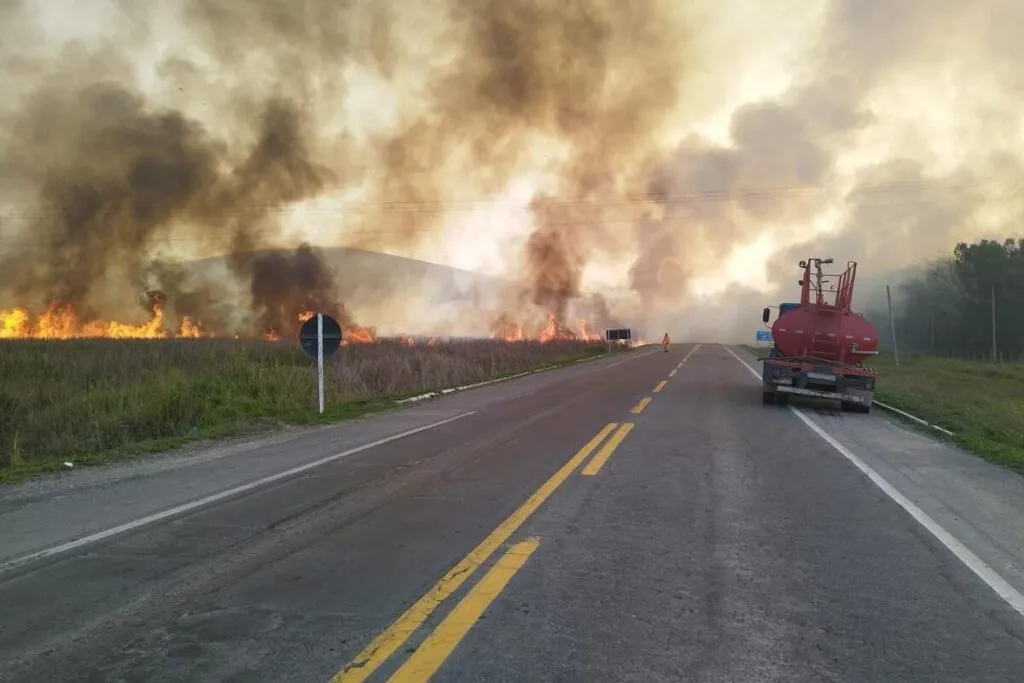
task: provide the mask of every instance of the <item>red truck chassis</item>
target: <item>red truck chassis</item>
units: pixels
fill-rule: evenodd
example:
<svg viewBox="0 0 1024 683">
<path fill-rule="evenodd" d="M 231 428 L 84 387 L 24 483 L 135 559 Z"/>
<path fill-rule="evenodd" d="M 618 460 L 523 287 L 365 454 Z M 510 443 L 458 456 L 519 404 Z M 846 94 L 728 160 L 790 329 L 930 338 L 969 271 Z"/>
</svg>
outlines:
<svg viewBox="0 0 1024 683">
<path fill-rule="evenodd" d="M 869 322 L 850 310 L 856 273 L 856 263 L 851 262 L 843 273 L 838 275 L 835 286 L 826 291 L 827 277 L 822 270 L 822 264 L 832 264 L 832 259 L 816 259 L 800 262 L 805 274 L 801 281 L 801 303 L 787 315 L 784 311 L 776 325 L 780 332 L 797 333 L 799 337 L 789 336 L 786 344 L 792 352 L 803 346 L 802 355 L 786 355 L 778 350 L 778 339 L 769 356 L 763 359 L 762 383 L 764 403 L 788 403 L 792 395 L 840 401 L 843 410 L 866 413 L 871 412 L 877 372 L 861 363 L 865 357 L 877 354 L 877 334 Z M 766 325 L 770 317 L 770 308 L 764 308 L 763 321 Z M 796 331 L 791 324 L 781 325 L 783 315 L 786 321 L 798 321 Z M 832 301 L 826 300 L 826 294 L 835 294 Z"/>
<path fill-rule="evenodd" d="M 849 366 L 814 358 L 800 357 L 771 357 L 763 359 L 763 402 L 787 404 L 792 395 L 840 401 L 843 410 L 866 413 L 870 412 L 873 400 L 876 374 L 872 368 Z"/>
</svg>

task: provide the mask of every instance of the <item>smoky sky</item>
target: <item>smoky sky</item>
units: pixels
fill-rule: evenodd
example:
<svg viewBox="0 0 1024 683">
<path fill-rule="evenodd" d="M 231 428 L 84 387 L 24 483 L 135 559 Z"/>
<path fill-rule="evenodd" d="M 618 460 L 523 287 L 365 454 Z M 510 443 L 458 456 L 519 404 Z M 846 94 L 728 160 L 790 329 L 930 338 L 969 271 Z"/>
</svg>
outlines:
<svg viewBox="0 0 1024 683">
<path fill-rule="evenodd" d="M 185 113 L 149 102 L 117 66 L 111 78 L 34 66 L 20 87 L 24 95 L 10 117 L 3 163 L 22 178 L 16 199 L 29 209 L 24 232 L 40 245 L 36 259 L 8 258 L 0 276 L 0 287 L 28 305 L 58 299 L 89 315 L 104 308 L 107 282 L 113 276 L 166 293 L 176 310 L 216 327 L 219 322 L 196 292 L 213 286 L 154 265 L 152 251 L 162 244 L 193 240 L 232 251 L 229 261 L 234 276 L 247 283 L 254 320 L 280 322 L 288 307 L 334 295 L 334 308 L 342 310 L 344 293 L 333 291 L 312 251 L 290 256 L 309 270 L 254 257 L 252 253 L 280 243 L 279 215 L 289 204 L 356 183 L 367 187 L 370 204 L 443 202 L 454 176 L 468 163 L 477 190 L 486 193 L 502 188 L 522 166 L 526 140 L 546 139 L 569 150 L 560 193 L 578 199 L 617 192 L 617 171 L 645 152 L 647 138 L 669 116 L 685 84 L 686 31 L 665 14 L 666 3 L 644 0 L 631 7 L 616 2 L 454 0 L 442 6 L 455 60 L 428 79 L 418 111 L 378 138 L 363 159 L 318 154 L 310 123 L 314 94 L 341 87 L 329 75 L 355 63 L 387 79 L 403 55 L 391 26 L 399 4 L 311 1 L 300 7 L 282 2 L 212 2 L 188 0 L 182 14 L 190 37 L 215 64 L 214 73 L 237 90 L 226 102 L 223 91 L 209 93 L 243 127 L 226 136 Z M 527 299 L 564 319 L 567 302 L 579 295 L 582 266 L 601 242 L 599 222 L 588 234 L 566 230 L 561 223 L 589 215 L 586 210 L 547 211 L 538 199 L 535 229 L 519 257 L 529 278 Z M 427 212 L 369 211 L 354 246 L 380 248 L 411 246 L 436 227 L 437 217 Z M 184 49 L 167 57 L 159 71 L 193 89 L 220 90 Z M 344 152 L 343 132 L 323 146 Z M 107 63 L 117 52 L 102 45 Z"/>
<path fill-rule="evenodd" d="M 1020 94 L 1019 42 L 1005 27 L 1024 16 L 1019 2 L 994 0 L 968 6 L 948 0 L 834 0 L 828 4 L 815 44 L 792 69 L 795 78 L 784 92 L 733 111 L 726 144 L 684 132 L 665 149 L 666 130 L 677 130 L 697 73 L 704 71 L 701 22 L 669 0 L 433 0 L 420 4 L 316 0 L 304 2 L 182 0 L 172 11 L 115 2 L 119 17 L 98 38 L 46 52 L 31 52 L 33 14 L 29 3 L 0 3 L 9 48 L 0 49 L 10 98 L 1 106 L 2 238 L 31 248 L 0 250 L 0 301 L 39 307 L 58 299 L 87 316 L 113 315 L 144 291 L 160 291 L 169 308 L 224 333 L 238 322 L 228 311 L 242 307 L 248 331 L 287 330 L 307 306 L 330 310 L 352 325 L 353 291 L 343 291 L 317 251 L 283 232 L 282 218 L 297 202 L 360 187 L 364 211 L 345 215 L 351 247 L 409 251 L 441 230 L 452 198 L 487 198 L 539 165 L 558 179 L 530 202 L 531 233 L 508 264 L 525 282 L 508 304 L 569 323 L 571 304 L 617 321 L 622 316 L 581 298 L 584 271 L 594 260 L 629 262 L 629 284 L 650 317 L 694 296 L 693 282 L 716 272 L 733 248 L 768 232 L 792 242 L 831 202 L 847 209 L 833 237 L 838 258 L 901 253 L 957 235 L 990 198 L 972 189 L 931 194 L 923 186 L 935 179 L 969 189 L 983 171 L 1008 174 L 1020 164 L 991 158 L 940 171 L 894 152 L 860 170 L 853 190 L 836 188 L 840 161 L 879 120 L 875 95 L 896 77 L 961 57 L 992 65 L 986 73 Z M 366 131 L 337 122 L 330 105 L 346 97 L 346 75 L 355 70 L 390 83 L 397 94 Z M 225 303 L 218 279 L 169 262 L 162 252 L 183 245 L 229 253 L 228 272 L 245 300 Z M 131 55 L 158 37 L 169 43 L 153 72 L 157 85 L 140 86 Z M 879 182 L 895 188 L 900 215 L 877 208 Z M 175 11 L 181 24 L 172 33 L 162 22 Z M 1008 17 L 1006 22 L 979 22 L 984 13 Z M 387 272 L 373 286 L 388 292 Z M 773 271 L 790 257 L 776 254 Z"/>
<path fill-rule="evenodd" d="M 940 70 L 958 57 L 950 52 L 954 45 L 1006 83 L 1005 102 L 962 124 L 982 131 L 990 118 L 1013 121 L 1011 92 L 1021 93 L 1019 70 L 1006 69 L 1020 54 L 1019 41 L 1009 40 L 1000 23 L 979 21 L 977 11 L 1024 21 L 1024 6 L 1009 0 L 991 0 L 984 10 L 951 2 L 918 0 L 896 3 L 867 0 L 835 0 L 828 5 L 818 40 L 791 87 L 777 97 L 741 106 L 732 116 L 728 145 L 713 144 L 694 135 L 683 140 L 672 153 L 656 155 L 649 164 L 647 191 L 665 202 L 636 220 L 635 231 L 639 252 L 631 271 L 631 285 L 648 307 L 659 308 L 688 293 L 696 276 L 713 274 L 735 245 L 747 243 L 766 233 L 800 246 L 784 249 L 767 261 L 767 277 L 784 288 L 791 287 L 796 261 L 807 256 L 835 257 L 839 261 L 863 259 L 862 277 L 881 277 L 885 272 L 951 250 L 957 240 L 979 229 L 973 217 L 977 210 L 998 202 L 1007 185 L 986 194 L 977 176 L 993 175 L 1012 180 L 1020 164 L 1000 153 L 954 168 L 929 168 L 925 162 L 895 153 L 860 169 L 850 190 L 838 189 L 837 165 L 843 153 L 856 148 L 859 135 L 879 122 L 872 97 L 901 74 Z M 844 210 L 827 235 L 815 236 L 810 227 L 830 203 Z"/>
</svg>

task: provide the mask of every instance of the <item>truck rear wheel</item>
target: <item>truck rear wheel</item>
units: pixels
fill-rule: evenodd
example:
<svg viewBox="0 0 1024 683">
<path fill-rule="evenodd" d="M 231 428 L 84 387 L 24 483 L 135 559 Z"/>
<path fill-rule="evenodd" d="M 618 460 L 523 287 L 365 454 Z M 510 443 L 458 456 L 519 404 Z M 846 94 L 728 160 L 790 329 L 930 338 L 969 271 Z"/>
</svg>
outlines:
<svg viewBox="0 0 1024 683">
<path fill-rule="evenodd" d="M 764 391 L 762 396 L 763 400 L 763 404 L 776 404 L 776 393 L 768 391 Z"/>
<path fill-rule="evenodd" d="M 864 404 L 849 402 L 843 402 L 841 405 L 843 412 L 850 412 L 862 414 L 869 414 L 871 409 L 871 404 Z"/>
</svg>

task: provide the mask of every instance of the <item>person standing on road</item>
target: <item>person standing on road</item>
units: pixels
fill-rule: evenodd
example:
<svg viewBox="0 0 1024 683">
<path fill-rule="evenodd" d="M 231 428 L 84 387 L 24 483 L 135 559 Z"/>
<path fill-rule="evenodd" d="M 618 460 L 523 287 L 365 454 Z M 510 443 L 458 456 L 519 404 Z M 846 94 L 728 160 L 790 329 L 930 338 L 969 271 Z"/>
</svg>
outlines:
<svg viewBox="0 0 1024 683">
<path fill-rule="evenodd" d="M 662 343 L 664 347 L 664 352 L 669 352 L 670 340 L 668 333 L 666 332 L 662 340 Z"/>
</svg>

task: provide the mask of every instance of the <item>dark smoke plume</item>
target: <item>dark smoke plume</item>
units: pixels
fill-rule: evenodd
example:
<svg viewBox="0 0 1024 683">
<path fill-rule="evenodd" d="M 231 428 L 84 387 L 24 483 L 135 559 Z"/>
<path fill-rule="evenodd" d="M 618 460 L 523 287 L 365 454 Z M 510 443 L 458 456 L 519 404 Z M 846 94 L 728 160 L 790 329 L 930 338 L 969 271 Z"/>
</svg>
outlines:
<svg viewBox="0 0 1024 683">
<path fill-rule="evenodd" d="M 576 0 L 453 0 L 417 10 L 395 2 L 361 3 L 315 0 L 297 5 L 268 0 L 253 3 L 186 0 L 182 15 L 190 39 L 205 55 L 195 58 L 184 46 L 166 58 L 156 71 L 190 108 L 201 97 L 222 125 L 215 132 L 181 110 L 146 101 L 132 86 L 131 68 L 111 50 L 96 48 L 117 75 L 109 83 L 86 74 L 62 75 L 46 60 L 24 61 L 22 73 L 38 76 L 8 123 L 15 129 L 1 158 L 26 176 L 18 200 L 33 199 L 36 214 L 24 231 L 44 246 L 38 263 L 5 263 L 0 288 L 21 302 L 61 299 L 88 315 L 119 308 L 108 281 L 118 278 L 166 292 L 169 306 L 219 329 L 228 324 L 200 293 L 217 285 L 174 271 L 154 254 L 161 248 L 191 241 L 231 254 L 229 265 L 250 290 L 253 318 L 281 324 L 292 304 L 326 298 L 322 268 L 310 282 L 278 257 L 256 257 L 255 252 L 281 243 L 278 214 L 290 204 L 334 190 L 361 185 L 370 207 L 349 243 L 360 248 L 410 248 L 435 229 L 443 212 L 429 212 L 429 205 L 499 191 L 517 174 L 538 164 L 526 151 L 540 141 L 549 143 L 556 159 L 548 162 L 563 179 L 557 193 L 572 200 L 561 211 L 536 210 L 536 229 L 521 255 L 531 282 L 527 300 L 564 320 L 568 302 L 579 295 L 581 270 L 592 254 L 628 246 L 629 239 L 602 226 L 602 213 L 577 203 L 621 192 L 624 175 L 643 155 L 672 112 L 686 82 L 688 39 L 667 1 L 643 0 L 638 4 Z M 328 165 L 312 159 L 310 129 L 330 113 L 318 104 L 344 95 L 342 72 L 350 65 L 389 79 L 421 58 L 422 46 L 399 37 L 405 15 L 422 14 L 416 30 L 440 29 L 440 50 L 417 98 L 403 99 L 396 127 L 372 132 L 357 159 L 346 131 L 318 145 L 331 153 Z M 133 9 L 132 20 L 149 30 L 155 14 Z M 292 256 L 299 263 L 315 258 L 311 251 Z M 252 131 L 253 111 L 264 112 Z"/>
<path fill-rule="evenodd" d="M 147 112 L 142 98 L 114 84 L 95 83 L 74 91 L 43 86 L 29 99 L 12 123 L 5 159 L 17 160 L 19 169 L 38 190 L 25 233 L 42 245 L 36 260 L 8 257 L 0 267 L 3 288 L 12 290 L 21 301 L 42 304 L 57 299 L 88 315 L 95 289 L 102 284 L 110 268 L 116 268 L 135 281 L 141 281 L 148 250 L 157 240 L 168 236 L 171 222 L 186 215 L 217 177 L 216 164 L 220 152 L 199 127 L 176 112 Z"/>
<path fill-rule="evenodd" d="M 524 157 L 530 142 L 547 141 L 561 161 L 545 161 L 561 172 L 558 197 L 539 197 L 532 203 L 535 228 L 523 248 L 522 263 L 529 290 L 520 298 L 565 322 L 568 303 L 579 295 L 582 269 L 593 253 L 617 253 L 630 244 L 628 238 L 607 228 L 599 202 L 622 192 L 626 174 L 645 153 L 675 107 L 687 81 L 688 36 L 669 12 L 671 3 L 649 0 L 628 5 L 611 1 L 569 0 L 452 0 L 449 7 L 460 50 L 458 68 L 437 79 L 430 91 L 428 120 L 417 118 L 381 146 L 383 176 L 377 186 L 379 200 L 393 195 L 416 201 L 440 201 L 447 191 L 437 181 L 453 182 L 448 168 L 455 160 L 468 165 L 472 173 L 456 182 L 485 194 L 501 190 L 514 175 L 538 161 Z M 417 241 L 432 217 L 394 213 L 378 223 L 384 236 L 371 235 L 359 246 L 386 246 Z"/>
<path fill-rule="evenodd" d="M 329 170 L 310 161 L 300 112 L 289 102 L 272 100 L 264 106 L 254 147 L 233 167 L 228 148 L 208 134 L 201 125 L 175 111 L 150 111 L 141 97 L 114 83 L 95 83 L 73 91 L 42 86 L 13 122 L 16 144 L 6 150 L 8 159 L 16 158 L 38 189 L 27 232 L 41 245 L 40 258 L 29 261 L 13 256 L 0 263 L 0 284 L 21 302 L 41 305 L 57 300 L 87 317 L 98 314 L 95 304 L 112 273 L 140 286 L 148 282 L 166 295 L 179 314 L 201 319 L 210 329 L 224 328 L 207 299 L 190 290 L 185 274 L 152 259 L 152 250 L 174 240 L 196 240 L 215 248 L 232 247 L 235 254 L 230 261 L 234 273 L 250 282 L 252 308 L 261 319 L 277 321 L 296 296 L 295 289 L 309 288 L 303 299 L 322 299 L 324 272 L 313 252 L 302 248 L 295 256 L 301 267 L 279 268 L 251 252 L 274 243 L 276 211 L 292 202 L 317 194 L 331 177 Z"/>
<path fill-rule="evenodd" d="M 540 225 L 528 238 L 525 247 L 526 277 L 532 284 L 532 303 L 555 315 L 557 321 L 565 323 L 568 302 L 579 296 L 579 284 L 585 259 L 580 251 L 581 241 L 559 230 L 557 220 L 550 217 L 555 211 L 545 210 L 542 199 L 534 203 L 534 213 L 538 218 Z"/>
<path fill-rule="evenodd" d="M 305 309 L 322 312 L 332 316 L 345 327 L 353 322 L 344 307 L 339 301 L 332 273 L 325 266 L 317 251 L 303 243 L 293 254 L 274 252 L 258 256 L 249 263 L 251 287 L 250 293 L 253 306 L 260 314 L 261 327 L 292 335 L 299 331 L 295 312 Z"/>
</svg>

